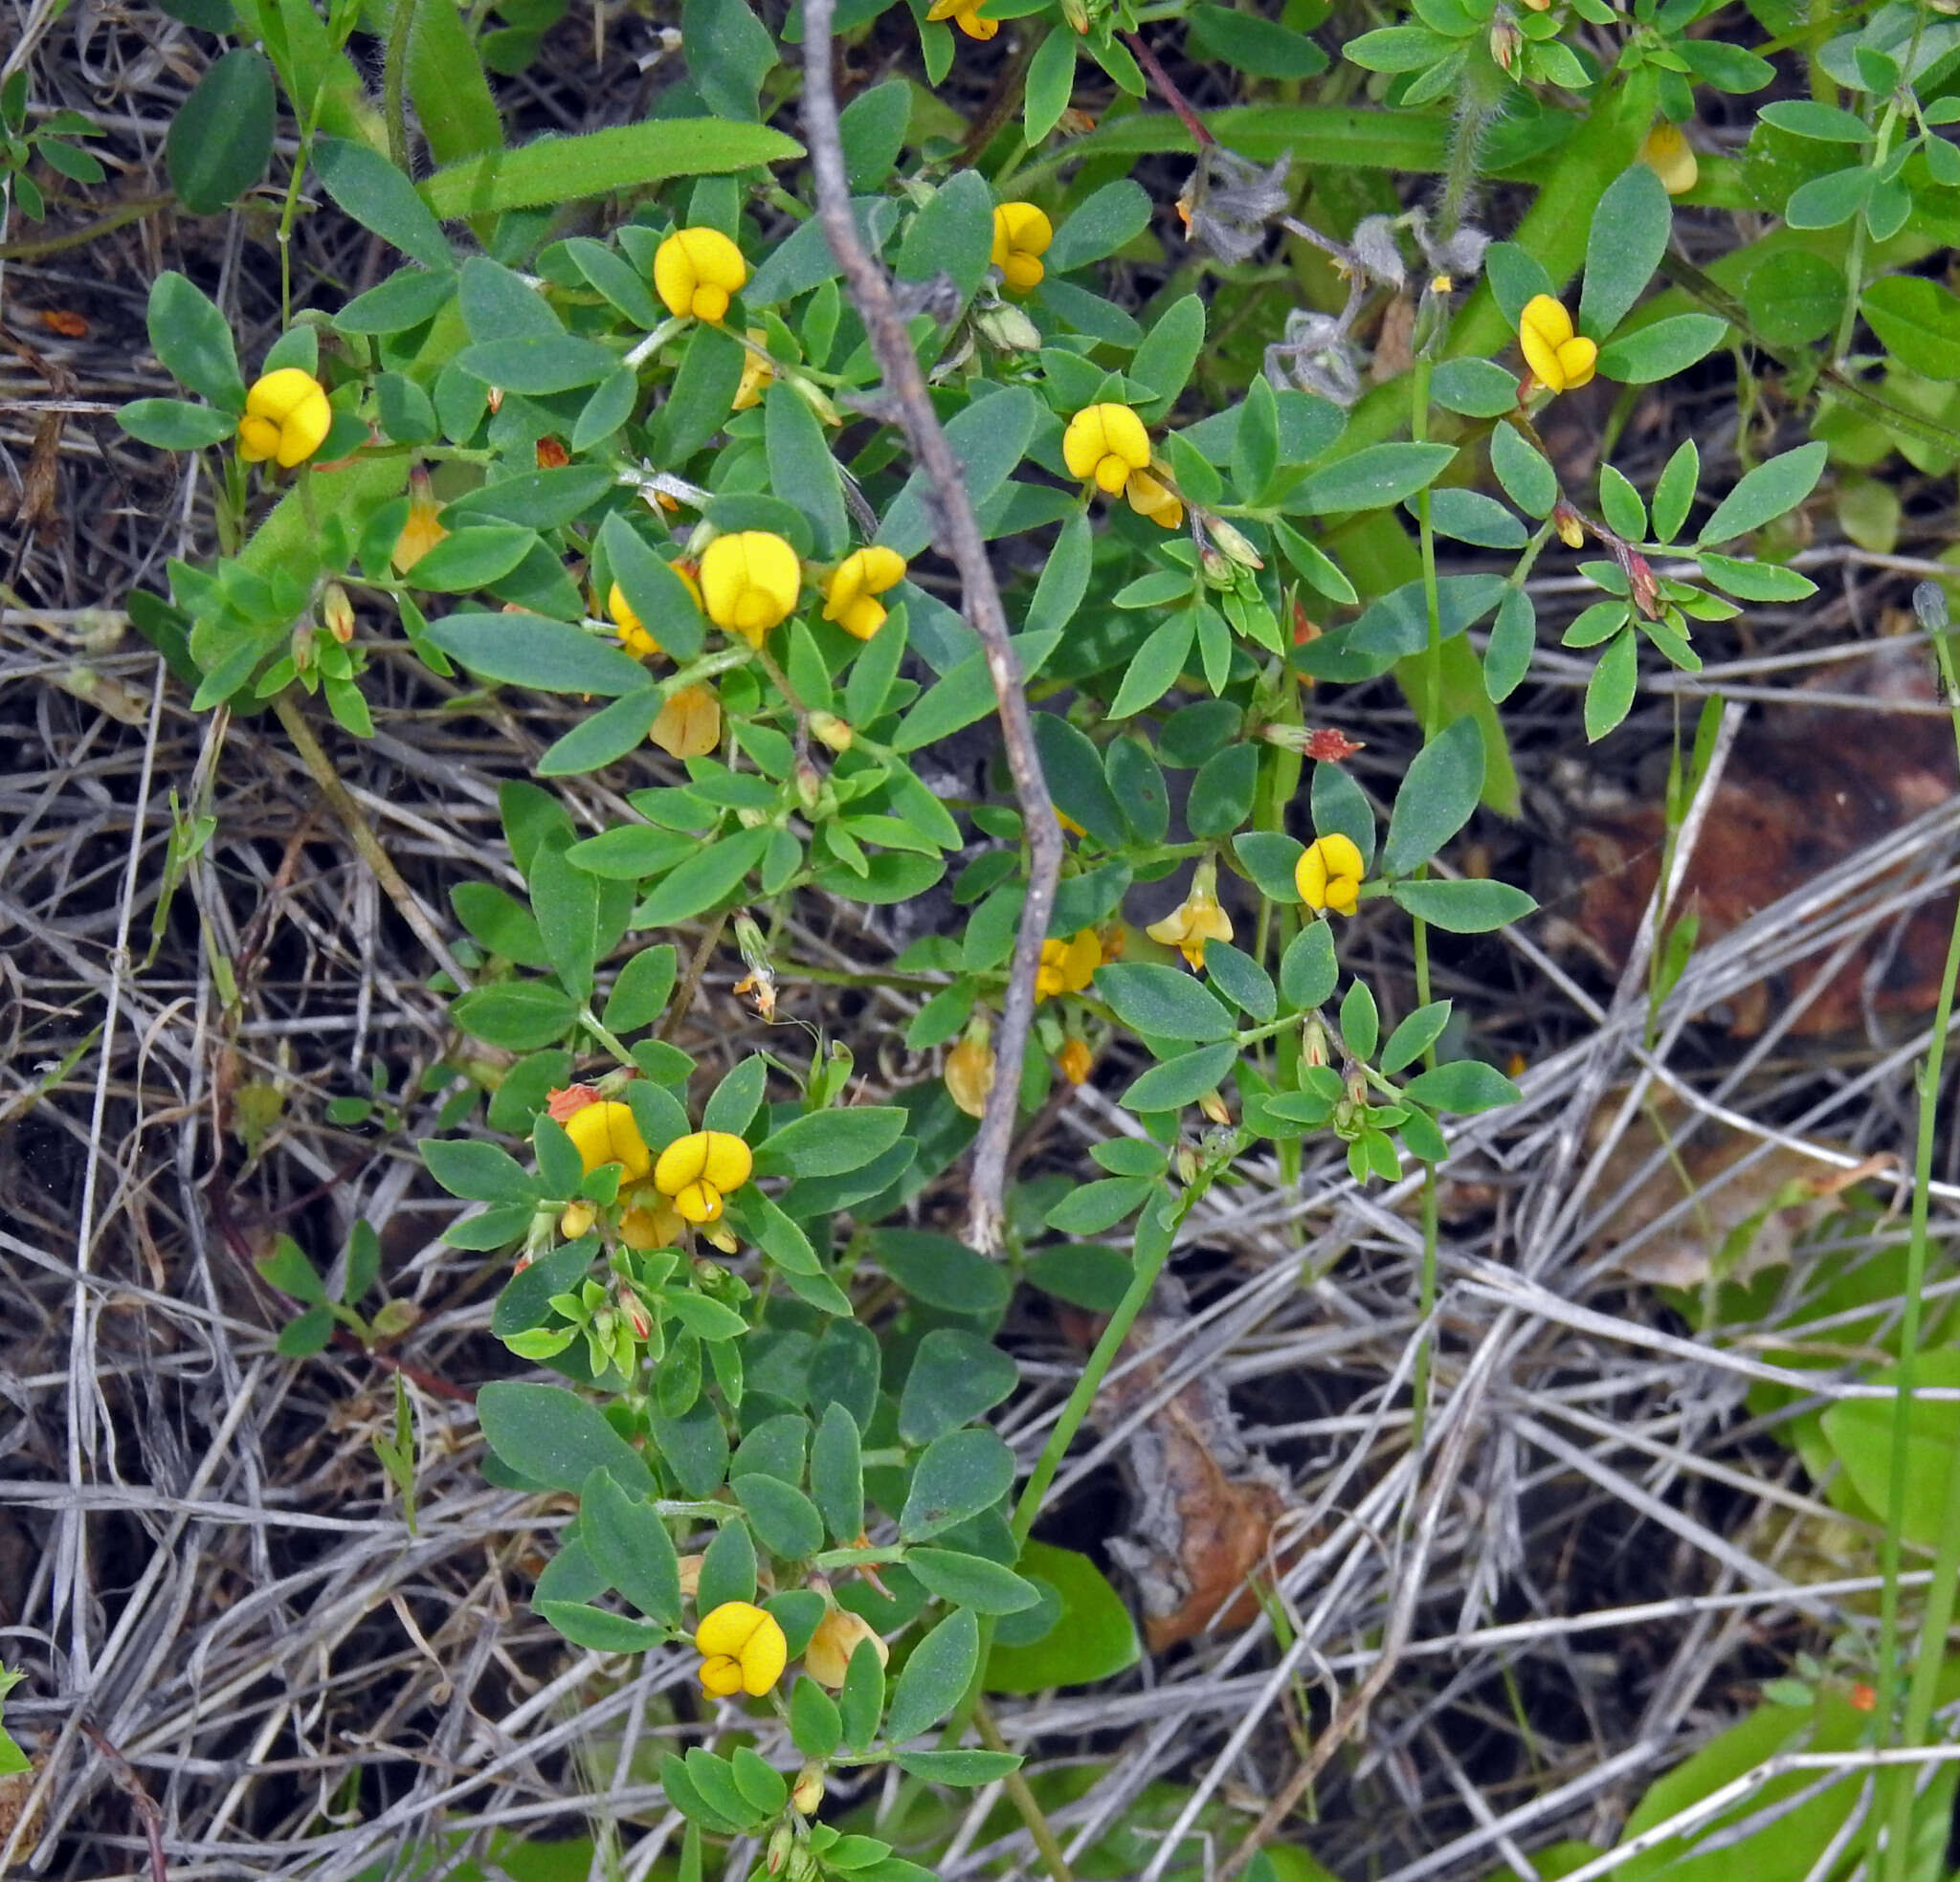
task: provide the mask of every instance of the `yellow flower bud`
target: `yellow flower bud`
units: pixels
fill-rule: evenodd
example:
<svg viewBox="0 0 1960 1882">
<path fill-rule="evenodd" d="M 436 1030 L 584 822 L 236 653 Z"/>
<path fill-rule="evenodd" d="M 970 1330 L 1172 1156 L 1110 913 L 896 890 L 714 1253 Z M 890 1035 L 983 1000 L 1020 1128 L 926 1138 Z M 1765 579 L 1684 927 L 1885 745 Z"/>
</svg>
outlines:
<svg viewBox="0 0 1960 1882">
<path fill-rule="evenodd" d="M 982 1118 L 995 1077 L 995 1055 L 991 1044 L 991 1025 L 983 1013 L 970 1024 L 968 1032 L 947 1054 L 943 1075 L 947 1091 L 962 1113 L 976 1118 Z"/>
<path fill-rule="evenodd" d="M 868 640 L 878 632 L 887 616 L 887 609 L 875 597 L 894 587 L 906 574 L 906 562 L 887 546 L 874 544 L 849 554 L 826 581 L 823 619 L 836 623 L 858 639 Z"/>
<path fill-rule="evenodd" d="M 590 1202 L 573 1201 L 562 1211 L 559 1221 L 559 1233 L 568 1241 L 577 1240 L 590 1230 L 596 1219 L 596 1209 Z"/>
<path fill-rule="evenodd" d="M 651 1154 L 639 1131 L 629 1105 L 614 1099 L 583 1106 L 567 1119 L 563 1126 L 580 1155 L 583 1167 L 588 1173 L 610 1162 L 623 1165 L 623 1181 L 632 1182 L 645 1175 L 651 1163 Z"/>
<path fill-rule="evenodd" d="M 1077 411 L 1065 430 L 1062 451 L 1070 475 L 1094 481 L 1107 496 L 1121 493 L 1132 473 L 1146 470 L 1150 460 L 1149 439 L 1140 417 L 1126 406 L 1103 402 Z"/>
<path fill-rule="evenodd" d="M 716 626 L 739 633 L 758 648 L 768 631 L 785 619 L 795 608 L 801 585 L 801 568 L 793 549 L 782 537 L 766 531 L 743 531 L 715 538 L 701 558 L 700 582 L 705 611 Z"/>
<path fill-rule="evenodd" d="M 1570 311 L 1552 296 L 1542 294 L 1531 299 L 1520 316 L 1520 339 L 1526 361 L 1534 378 L 1554 393 L 1579 388 L 1593 378 L 1598 348 L 1592 340 L 1575 335 Z"/>
<path fill-rule="evenodd" d="M 804 1654 L 805 1669 L 818 1683 L 835 1691 L 842 1688 L 851 1659 L 858 1645 L 865 1640 L 872 1642 L 881 1666 L 888 1662 L 888 1648 L 868 1621 L 847 1609 L 831 1607 L 815 1627 Z"/>
<path fill-rule="evenodd" d="M 1337 832 L 1320 837 L 1306 848 L 1295 865 L 1295 883 L 1303 902 L 1316 911 L 1330 910 L 1347 916 L 1354 912 L 1365 869 L 1360 850 L 1347 835 Z"/>
<path fill-rule="evenodd" d="M 326 585 L 322 596 L 321 612 L 323 623 L 335 640 L 343 646 L 352 641 L 357 624 L 351 601 L 344 587 L 337 581 Z"/>
<path fill-rule="evenodd" d="M 607 599 L 607 613 L 615 625 L 622 647 L 636 658 L 647 658 L 660 655 L 663 652 L 657 640 L 645 628 L 627 599 L 619 584 L 615 582 L 611 586 Z"/>
<path fill-rule="evenodd" d="M 1168 529 L 1175 529 L 1182 524 L 1184 513 L 1182 502 L 1168 487 L 1147 472 L 1137 472 L 1128 476 L 1125 493 L 1132 510 Z"/>
<path fill-rule="evenodd" d="M 657 246 L 653 269 L 656 291 L 672 315 L 718 321 L 726 314 L 731 297 L 746 283 L 747 265 L 735 242 L 719 231 L 702 225 L 678 231 Z"/>
<path fill-rule="evenodd" d="M 649 733 L 649 741 L 672 757 L 682 760 L 710 755 L 721 743 L 722 715 L 716 695 L 708 685 L 696 683 L 679 689 L 665 700 Z"/>
<path fill-rule="evenodd" d="M 745 351 L 741 380 L 732 404 L 734 412 L 748 410 L 760 404 L 765 390 L 775 379 L 775 367 L 765 349 L 768 337 L 764 329 L 751 327 L 746 330 L 746 338 L 751 343 Z"/>
<path fill-rule="evenodd" d="M 767 1693 L 781 1675 L 787 1663 L 787 1641 L 780 1624 L 765 1610 L 747 1602 L 723 1603 L 699 1624 L 694 1642 L 703 1658 L 699 1676 L 705 1692 L 726 1697 L 740 1691 L 755 1696 Z"/>
<path fill-rule="evenodd" d="M 284 367 L 261 376 L 248 390 L 245 412 L 237 427 L 240 456 L 250 463 L 274 458 L 281 468 L 291 468 L 312 455 L 323 442 L 332 426 L 332 412 L 323 387 L 313 375 L 298 367 Z"/>
<path fill-rule="evenodd" d="M 1640 147 L 1639 159 L 1657 173 L 1671 197 L 1694 188 L 1699 177 L 1699 161 L 1681 127 L 1663 119 L 1653 126 Z"/>
<path fill-rule="evenodd" d="M 1018 201 L 996 205 L 992 217 L 991 264 L 1001 271 L 1005 284 L 1013 292 L 1026 293 L 1039 283 L 1045 272 L 1040 258 L 1052 243 L 1054 232 L 1049 217 L 1035 204 Z"/>
</svg>

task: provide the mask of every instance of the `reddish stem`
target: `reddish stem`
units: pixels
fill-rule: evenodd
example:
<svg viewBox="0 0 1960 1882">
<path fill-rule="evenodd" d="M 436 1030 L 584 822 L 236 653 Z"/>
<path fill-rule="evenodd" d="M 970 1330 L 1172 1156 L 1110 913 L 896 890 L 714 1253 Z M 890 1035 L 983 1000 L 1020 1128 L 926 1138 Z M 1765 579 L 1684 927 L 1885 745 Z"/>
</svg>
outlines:
<svg viewBox="0 0 1960 1882">
<path fill-rule="evenodd" d="M 1155 86 L 1200 147 L 1215 144 L 1216 140 L 1201 122 L 1193 109 L 1138 33 L 1125 32 L 1122 37 Z"/>
</svg>

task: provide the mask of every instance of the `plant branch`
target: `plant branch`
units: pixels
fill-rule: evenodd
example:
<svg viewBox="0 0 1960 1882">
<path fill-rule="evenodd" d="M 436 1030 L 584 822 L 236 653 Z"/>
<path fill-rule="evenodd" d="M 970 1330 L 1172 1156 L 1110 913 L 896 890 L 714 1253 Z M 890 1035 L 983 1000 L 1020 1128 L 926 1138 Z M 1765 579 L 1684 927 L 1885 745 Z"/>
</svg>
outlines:
<svg viewBox="0 0 1960 1882">
<path fill-rule="evenodd" d="M 939 532 L 962 581 L 966 616 L 980 637 L 995 694 L 1005 747 L 1029 846 L 1030 874 L 995 1050 L 996 1074 L 975 1142 L 967 1240 L 989 1254 L 999 1247 L 1010 1142 L 1035 1003 L 1035 982 L 1062 859 L 1062 837 L 1036 752 L 1019 661 L 1010 641 L 1000 594 L 957 460 L 934 411 L 906 320 L 896 303 L 888 276 L 861 245 L 851 213 L 832 71 L 834 0 L 807 0 L 804 24 L 805 129 L 814 178 L 817 215 L 882 372 L 887 399 L 929 484 Z"/>
<path fill-rule="evenodd" d="M 1188 132 L 1201 148 L 1218 142 L 1201 121 L 1139 33 L 1124 32 L 1121 36 L 1160 94 L 1170 106 Z"/>
<path fill-rule="evenodd" d="M 397 870 L 316 737 L 295 698 L 288 690 L 274 697 L 273 708 L 303 764 L 384 892 L 459 991 L 467 991 L 472 983 L 452 955 L 433 917 Z"/>
</svg>

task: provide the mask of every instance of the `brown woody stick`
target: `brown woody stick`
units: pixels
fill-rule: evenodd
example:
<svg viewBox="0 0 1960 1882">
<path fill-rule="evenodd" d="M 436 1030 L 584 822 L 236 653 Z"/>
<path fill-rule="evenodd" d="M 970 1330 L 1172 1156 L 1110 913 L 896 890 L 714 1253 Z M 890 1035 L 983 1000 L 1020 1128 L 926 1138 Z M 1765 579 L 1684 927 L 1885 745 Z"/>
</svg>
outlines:
<svg viewBox="0 0 1960 1882">
<path fill-rule="evenodd" d="M 1010 642 L 1003 605 L 961 472 L 933 410 L 909 332 L 885 271 L 863 248 L 852 219 L 833 79 L 833 0 L 805 0 L 805 127 L 814 175 L 817 214 L 883 374 L 885 397 L 928 481 L 939 531 L 963 583 L 966 616 L 981 639 L 997 701 L 1004 741 L 1031 855 L 1030 875 L 995 1050 L 996 1070 L 974 1147 L 968 1241 L 984 1253 L 998 1248 L 1009 1148 L 1035 1000 L 1035 978 L 1053 906 L 1062 852 L 1061 835 L 1037 756 L 1017 657 Z"/>
</svg>

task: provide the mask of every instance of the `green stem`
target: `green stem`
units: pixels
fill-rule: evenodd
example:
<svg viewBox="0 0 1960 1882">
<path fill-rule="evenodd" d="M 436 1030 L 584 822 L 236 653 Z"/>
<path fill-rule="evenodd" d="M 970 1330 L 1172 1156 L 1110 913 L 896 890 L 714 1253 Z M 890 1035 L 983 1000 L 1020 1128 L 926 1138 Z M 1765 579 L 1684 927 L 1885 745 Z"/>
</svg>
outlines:
<svg viewBox="0 0 1960 1882">
<path fill-rule="evenodd" d="M 1849 348 L 1860 306 L 1867 229 L 1862 208 L 1853 219 L 1852 236 L 1845 263 L 1845 275 L 1850 285 L 1830 356 L 1834 365 L 1841 362 Z M 1887 105 L 1877 131 L 1869 166 L 1876 169 L 1883 166 L 1901 107 L 1896 96 Z"/>
<path fill-rule="evenodd" d="M 1885 1528 L 1882 1541 L 1880 1658 L 1875 1727 L 1880 1749 L 1889 1742 L 1897 1690 L 1901 1563 L 1911 1410 L 1928 1243 L 1929 1195 L 1944 1053 L 1960 973 L 1960 910 L 1955 913 L 1927 1056 L 1917 1078 L 1919 1106 L 1914 1178 L 1900 1336 L 1900 1360 L 1892 1423 Z M 1935 1683 L 1946 1663 L 1945 1645 L 1952 1608 L 1954 1571 L 1960 1561 L 1960 1446 L 1953 1450 L 1933 1581 L 1929 1588 L 1901 1741 L 1909 1745 L 1921 1742 L 1930 1716 Z M 1886 1775 L 1880 1782 L 1888 1809 L 1872 1809 L 1866 1872 L 1902 1882 L 1908 1851 L 1913 1785 L 1910 1766 Z M 1960 746 L 1960 685 L 1943 609 L 1931 639 Z M 1882 1823 L 1885 1832 L 1882 1872 L 1880 1844 Z"/>
<path fill-rule="evenodd" d="M 1003 1784 L 1036 1845 L 1054 1882 L 1073 1882 L 1073 1876 L 1060 1845 L 1040 1805 L 1020 1771 L 1016 1770 L 1007 1775 Z M 983 1700 L 975 1704 L 974 1722 L 985 1746 L 996 1752 L 1005 1752 L 1008 1748 Z"/>
<path fill-rule="evenodd" d="M 384 110 L 390 161 L 405 174 L 412 174 L 406 124 L 405 71 L 416 0 L 396 0 L 385 51 L 384 84 Z"/>
</svg>

